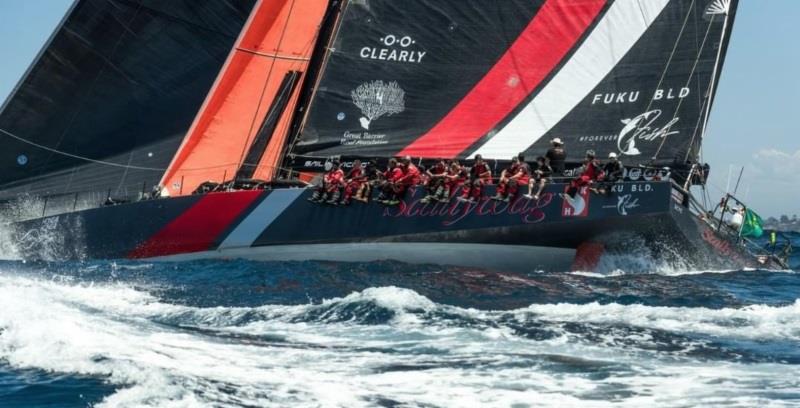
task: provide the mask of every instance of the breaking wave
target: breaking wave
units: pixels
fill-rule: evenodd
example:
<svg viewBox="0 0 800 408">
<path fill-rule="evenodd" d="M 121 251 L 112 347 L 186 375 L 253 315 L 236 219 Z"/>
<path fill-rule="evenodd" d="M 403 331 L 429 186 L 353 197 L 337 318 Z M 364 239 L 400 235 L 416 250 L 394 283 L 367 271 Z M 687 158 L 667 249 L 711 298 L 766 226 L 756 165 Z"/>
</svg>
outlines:
<svg viewBox="0 0 800 408">
<path fill-rule="evenodd" d="M 796 294 L 800 284 L 799 274 L 750 271 L 673 277 L 629 275 L 597 278 L 564 274 L 557 276 L 517 276 L 460 270 L 410 269 L 397 264 L 343 265 L 304 263 L 211 262 L 191 264 L 5 264 L 0 267 L 0 371 L 64 377 L 97 391 L 96 406 L 476 406 L 639 406 L 756 405 L 789 406 L 800 402 L 800 307 Z M 365 276 L 377 267 L 370 280 L 392 280 L 400 285 L 370 285 Z M 681 298 L 680 290 L 709 296 L 693 296 L 693 303 Z M 475 292 L 476 280 L 491 288 Z M 41 388 L 15 395 L 41 395 Z M 676 281 L 671 288 L 660 283 Z"/>
</svg>

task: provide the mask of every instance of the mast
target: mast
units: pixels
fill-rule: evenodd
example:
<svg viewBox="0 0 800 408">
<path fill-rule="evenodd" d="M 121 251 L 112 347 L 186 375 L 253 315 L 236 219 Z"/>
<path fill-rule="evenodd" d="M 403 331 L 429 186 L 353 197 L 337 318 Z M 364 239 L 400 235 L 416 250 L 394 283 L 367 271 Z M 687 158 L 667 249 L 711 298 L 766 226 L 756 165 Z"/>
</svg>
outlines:
<svg viewBox="0 0 800 408">
<path fill-rule="evenodd" d="M 331 46 L 341 25 L 342 12 L 346 9 L 348 0 L 330 0 L 328 9 L 324 17 L 316 46 L 311 57 L 304 82 L 301 86 L 301 92 L 299 101 L 295 110 L 290 133 L 287 136 L 287 141 L 281 153 L 280 167 L 285 169 L 288 156 L 297 141 L 308 118 L 310 105 L 316 94 L 331 53 L 334 51 Z"/>
</svg>

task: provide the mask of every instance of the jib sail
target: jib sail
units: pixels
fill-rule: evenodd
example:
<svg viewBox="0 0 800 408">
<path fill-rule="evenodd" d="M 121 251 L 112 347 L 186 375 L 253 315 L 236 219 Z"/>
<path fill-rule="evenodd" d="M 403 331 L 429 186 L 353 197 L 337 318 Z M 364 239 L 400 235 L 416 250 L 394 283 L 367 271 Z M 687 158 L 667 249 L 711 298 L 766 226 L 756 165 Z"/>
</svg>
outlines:
<svg viewBox="0 0 800 408">
<path fill-rule="evenodd" d="M 191 194 L 199 184 L 208 181 L 220 183 L 231 179 L 256 178 L 268 180 L 272 178 L 292 119 L 302 80 L 315 46 L 321 21 L 329 0 L 265 0 L 259 1 L 197 118 L 163 179 L 163 186 L 170 189 L 170 195 Z"/>
<path fill-rule="evenodd" d="M 694 159 L 703 133 L 738 1 L 734 0 L 510 0 L 499 2 L 476 0 L 407 0 L 361 0 L 348 3 L 320 85 L 291 153 L 303 157 L 352 156 L 385 157 L 401 155 L 435 158 L 465 158 L 481 153 L 485 158 L 506 159 L 523 151 L 529 156 L 544 154 L 552 138 L 564 139 L 570 159 L 578 161 L 589 148 L 602 155 L 612 152 L 624 155 L 626 164 L 684 163 Z"/>
<path fill-rule="evenodd" d="M 117 194 L 140 191 L 143 184 L 153 185 L 158 182 L 187 131 L 251 11 L 255 0 L 132 0 L 128 1 L 83 0 L 76 2 L 30 69 L 3 106 L 0 115 L 0 200 L 22 193 L 44 195 L 86 191 L 108 191 Z"/>
</svg>

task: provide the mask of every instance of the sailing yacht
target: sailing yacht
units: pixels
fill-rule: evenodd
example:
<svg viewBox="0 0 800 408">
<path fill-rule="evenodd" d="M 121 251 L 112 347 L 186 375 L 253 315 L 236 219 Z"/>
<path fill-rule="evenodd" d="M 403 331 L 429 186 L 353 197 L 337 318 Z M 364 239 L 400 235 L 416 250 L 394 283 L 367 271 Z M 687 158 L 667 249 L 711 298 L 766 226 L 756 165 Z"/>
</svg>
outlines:
<svg viewBox="0 0 800 408">
<path fill-rule="evenodd" d="M 252 0 L 134 1 L 77 0 L 0 111 L 0 197 L 9 208 L 26 208 L 10 225 L 23 258 L 185 260 L 211 258 L 271 260 L 399 261 L 525 270 L 593 270 L 606 253 L 646 249 L 662 259 L 673 256 L 698 267 L 783 267 L 783 260 L 722 223 L 726 205 L 712 212 L 703 192 L 707 172 L 701 164 L 701 149 L 736 15 L 738 0 L 351 0 Z M 535 200 L 520 196 L 509 202 L 491 201 L 492 185 L 477 202 L 426 202 L 424 188 L 412 188 L 398 206 L 356 203 L 347 207 L 310 204 L 311 186 L 334 160 L 349 168 L 356 159 L 384 165 L 391 157 L 410 157 L 422 166 L 442 159 L 468 162 L 480 154 L 498 174 L 514 155 L 531 159 L 545 154 L 553 138 L 564 140 L 568 165 Z M 561 194 L 579 170 L 586 150 L 618 154 L 625 166 L 625 177 L 602 195 L 583 187 L 574 198 Z"/>
</svg>

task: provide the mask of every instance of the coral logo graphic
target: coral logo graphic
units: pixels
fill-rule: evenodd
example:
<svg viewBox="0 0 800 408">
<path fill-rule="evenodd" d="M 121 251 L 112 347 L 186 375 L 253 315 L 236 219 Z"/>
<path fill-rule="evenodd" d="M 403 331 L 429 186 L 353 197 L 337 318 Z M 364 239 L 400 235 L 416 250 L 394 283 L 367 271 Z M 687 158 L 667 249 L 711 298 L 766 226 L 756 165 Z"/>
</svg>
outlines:
<svg viewBox="0 0 800 408">
<path fill-rule="evenodd" d="M 396 81 L 385 83 L 381 80 L 377 80 L 362 84 L 356 89 L 351 92 L 352 101 L 361 111 L 363 116 L 360 119 L 361 128 L 369 130 L 372 122 L 384 116 L 398 114 L 405 111 L 405 92 Z"/>
<path fill-rule="evenodd" d="M 618 135 L 617 142 L 619 151 L 624 155 L 633 156 L 642 154 L 636 145 L 637 141 L 644 141 L 651 142 L 657 139 L 662 139 L 680 133 L 671 129 L 680 119 L 676 117 L 671 120 L 664 127 L 656 127 L 655 124 L 662 114 L 662 110 L 653 110 L 630 119 L 623 119 L 621 122 L 625 125 Z"/>
<path fill-rule="evenodd" d="M 586 217 L 589 213 L 589 190 L 585 187 L 580 189 L 578 193 L 573 197 L 562 193 L 561 196 L 563 200 L 562 209 L 562 217 Z"/>
</svg>

